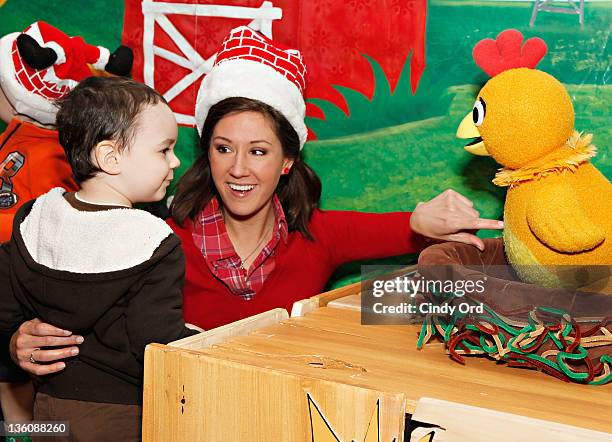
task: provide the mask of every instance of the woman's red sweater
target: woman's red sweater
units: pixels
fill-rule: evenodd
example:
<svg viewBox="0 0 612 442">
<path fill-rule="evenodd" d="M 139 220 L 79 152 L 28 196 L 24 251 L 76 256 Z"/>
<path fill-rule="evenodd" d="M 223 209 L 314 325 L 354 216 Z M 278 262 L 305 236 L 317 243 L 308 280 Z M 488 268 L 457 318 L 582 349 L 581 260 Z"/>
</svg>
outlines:
<svg viewBox="0 0 612 442">
<path fill-rule="evenodd" d="M 421 251 L 425 245 L 422 237 L 410 230 L 410 212 L 399 212 L 379 214 L 345 211 L 329 211 L 315 210 L 308 226 L 315 241 L 310 241 L 295 231 L 289 234 L 286 242 L 280 241 L 274 253 L 276 262 L 274 271 L 269 275 L 260 291 L 249 301 L 234 294 L 218 279 L 212 274 L 201 252 L 194 244 L 192 237 L 192 222 L 187 220 L 182 228 L 169 219 L 168 223 L 181 240 L 186 260 L 186 279 L 183 308 L 185 321 L 209 329 L 279 307 L 287 309 L 289 313 L 294 302 L 320 293 L 336 268 L 345 263 L 356 260 L 382 258 Z"/>
</svg>

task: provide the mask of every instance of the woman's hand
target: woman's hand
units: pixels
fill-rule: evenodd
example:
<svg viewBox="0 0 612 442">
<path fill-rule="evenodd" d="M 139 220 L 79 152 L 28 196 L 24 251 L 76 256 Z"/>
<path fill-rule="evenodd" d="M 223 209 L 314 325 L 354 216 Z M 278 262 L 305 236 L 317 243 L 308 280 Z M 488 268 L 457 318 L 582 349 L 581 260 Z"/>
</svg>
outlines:
<svg viewBox="0 0 612 442">
<path fill-rule="evenodd" d="M 22 324 L 12 337 L 10 343 L 10 352 L 12 360 L 23 370 L 31 374 L 44 375 L 61 371 L 66 367 L 64 362 L 47 363 L 69 358 L 78 354 L 79 349 L 74 345 L 83 343 L 83 337 L 74 335 L 69 331 L 63 330 L 42 322 L 38 319 L 33 319 Z M 41 349 L 41 347 L 62 347 L 51 349 Z"/>
<path fill-rule="evenodd" d="M 502 221 L 479 218 L 478 212 L 473 208 L 473 204 L 470 200 L 453 190 L 448 189 L 431 200 L 417 205 L 410 220 L 410 224 L 413 231 L 426 237 L 435 239 L 460 242 L 474 245 L 483 252 L 485 243 L 473 233 L 480 229 L 503 229 L 504 225 Z"/>
</svg>

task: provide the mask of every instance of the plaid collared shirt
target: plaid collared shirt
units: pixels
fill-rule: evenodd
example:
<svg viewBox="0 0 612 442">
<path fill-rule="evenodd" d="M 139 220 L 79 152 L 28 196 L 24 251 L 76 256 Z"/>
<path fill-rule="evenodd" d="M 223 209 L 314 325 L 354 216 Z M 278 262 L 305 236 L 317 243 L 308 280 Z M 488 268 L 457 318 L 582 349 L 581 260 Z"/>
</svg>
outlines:
<svg viewBox="0 0 612 442">
<path fill-rule="evenodd" d="M 244 269 L 242 261 L 236 252 L 227 232 L 220 207 L 217 199 L 213 198 L 194 221 L 193 238 L 195 245 L 200 249 L 212 273 L 228 287 L 233 294 L 240 296 L 246 300 L 250 300 L 260 290 L 267 278 L 275 268 L 275 250 L 281 239 L 286 242 L 288 234 L 288 228 L 282 206 L 275 194 L 272 201 L 275 218 L 275 224 L 271 240 L 267 243 L 257 256 L 248 270 Z"/>
</svg>

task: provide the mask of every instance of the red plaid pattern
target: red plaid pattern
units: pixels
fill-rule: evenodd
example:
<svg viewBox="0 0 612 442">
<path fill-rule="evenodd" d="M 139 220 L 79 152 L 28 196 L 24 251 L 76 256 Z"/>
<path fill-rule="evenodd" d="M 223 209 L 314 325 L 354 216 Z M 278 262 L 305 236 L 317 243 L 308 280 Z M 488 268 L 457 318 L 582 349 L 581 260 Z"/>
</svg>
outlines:
<svg viewBox="0 0 612 442">
<path fill-rule="evenodd" d="M 302 94 L 304 93 L 306 68 L 300 52 L 296 50 L 290 49 L 284 50 L 279 48 L 277 43 L 245 26 L 234 29 L 231 33 L 224 41 L 222 47 L 218 53 L 214 64 L 219 64 L 225 60 L 240 59 L 256 61 L 271 67 L 296 85 Z"/>
<path fill-rule="evenodd" d="M 272 238 L 264 247 L 256 258 L 248 271 L 243 268 L 242 261 L 236 252 L 229 237 L 217 199 L 213 198 L 196 218 L 192 234 L 194 243 L 202 253 L 211 272 L 228 287 L 233 294 L 240 296 L 246 300 L 250 300 L 260 290 L 267 278 L 275 268 L 275 255 L 274 251 L 281 240 L 287 241 L 288 229 L 282 206 L 276 195 L 273 199 L 273 208 L 275 216 L 275 223 Z"/>
</svg>

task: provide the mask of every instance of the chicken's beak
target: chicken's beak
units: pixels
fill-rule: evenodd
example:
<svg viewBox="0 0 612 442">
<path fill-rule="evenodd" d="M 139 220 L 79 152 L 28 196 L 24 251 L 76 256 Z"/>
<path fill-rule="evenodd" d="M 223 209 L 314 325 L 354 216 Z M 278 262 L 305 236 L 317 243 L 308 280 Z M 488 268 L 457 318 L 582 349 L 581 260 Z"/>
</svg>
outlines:
<svg viewBox="0 0 612 442">
<path fill-rule="evenodd" d="M 488 152 L 479 132 L 473 121 L 472 114 L 471 112 L 465 116 L 461 122 L 457 130 L 456 136 L 461 139 L 466 139 L 473 138 L 475 139 L 464 147 L 467 151 L 475 155 L 482 156 L 490 156 L 490 153 Z"/>
</svg>

